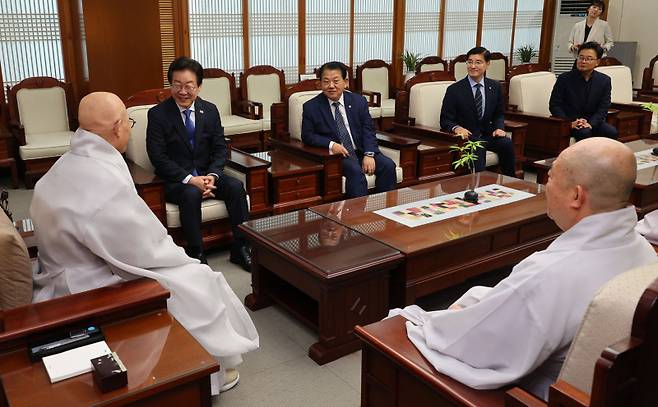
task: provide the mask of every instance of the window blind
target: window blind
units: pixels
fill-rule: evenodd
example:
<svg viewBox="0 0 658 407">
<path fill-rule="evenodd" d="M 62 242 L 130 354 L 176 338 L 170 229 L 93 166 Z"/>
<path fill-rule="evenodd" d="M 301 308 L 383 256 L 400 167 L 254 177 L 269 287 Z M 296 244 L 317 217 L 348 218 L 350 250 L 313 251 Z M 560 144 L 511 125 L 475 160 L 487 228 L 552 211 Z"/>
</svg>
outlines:
<svg viewBox="0 0 658 407">
<path fill-rule="evenodd" d="M 393 3 L 393 0 L 355 0 L 354 5 L 354 33 L 353 68 L 355 70 L 356 66 L 372 59 L 380 59 L 390 63 L 392 58 Z"/>
<path fill-rule="evenodd" d="M 440 26 L 440 0 L 407 0 L 405 8 L 405 34 L 404 49 L 414 53 L 420 53 L 423 57 L 428 56 L 434 56 L 438 55 L 439 36 Z"/>
<path fill-rule="evenodd" d="M 338 61 L 349 65 L 350 29 L 350 0 L 336 0 L 329 2 L 322 0 L 306 0 L 306 72 L 310 73 L 324 63 L 331 61 Z"/>
</svg>

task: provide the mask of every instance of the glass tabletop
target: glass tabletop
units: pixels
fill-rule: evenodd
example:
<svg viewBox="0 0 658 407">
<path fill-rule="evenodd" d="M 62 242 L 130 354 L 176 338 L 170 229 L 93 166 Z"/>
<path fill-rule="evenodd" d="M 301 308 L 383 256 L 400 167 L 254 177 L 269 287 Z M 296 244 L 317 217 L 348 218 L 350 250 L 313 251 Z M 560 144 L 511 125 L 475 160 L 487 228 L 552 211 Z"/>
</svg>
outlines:
<svg viewBox="0 0 658 407">
<path fill-rule="evenodd" d="M 369 266 L 374 263 L 400 257 L 400 252 L 357 231 L 330 219 L 306 209 L 249 221 L 243 224 L 247 234 L 255 238 L 265 240 L 270 244 L 292 256 L 313 266 L 316 272 L 328 277 Z"/>
</svg>

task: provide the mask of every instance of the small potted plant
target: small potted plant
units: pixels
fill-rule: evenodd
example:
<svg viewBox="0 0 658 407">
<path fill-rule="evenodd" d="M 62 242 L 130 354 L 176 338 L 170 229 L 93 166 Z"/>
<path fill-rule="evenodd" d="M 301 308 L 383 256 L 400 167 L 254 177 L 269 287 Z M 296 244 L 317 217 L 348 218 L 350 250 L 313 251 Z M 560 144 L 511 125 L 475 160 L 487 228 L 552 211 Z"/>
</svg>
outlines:
<svg viewBox="0 0 658 407">
<path fill-rule="evenodd" d="M 532 59 L 538 56 L 538 52 L 534 45 L 526 45 L 521 46 L 516 49 L 515 53 L 518 59 L 523 63 L 531 63 Z"/>
<path fill-rule="evenodd" d="M 401 58 L 405 65 L 407 71 L 405 75 L 405 81 L 409 79 L 415 75 L 415 70 L 417 65 L 421 60 L 423 56 L 419 53 L 413 53 L 407 50 L 406 50 L 401 54 Z"/>
<path fill-rule="evenodd" d="M 478 148 L 484 148 L 484 141 L 477 141 L 467 140 L 460 145 L 454 145 L 450 147 L 451 151 L 459 152 L 459 158 L 453 162 L 455 169 L 462 167 L 469 169 L 473 178 L 475 173 L 475 162 L 478 158 L 477 153 Z M 475 182 L 472 182 L 471 189 L 465 192 L 463 199 L 468 202 L 474 203 L 478 203 L 478 193 L 474 191 Z"/>
</svg>

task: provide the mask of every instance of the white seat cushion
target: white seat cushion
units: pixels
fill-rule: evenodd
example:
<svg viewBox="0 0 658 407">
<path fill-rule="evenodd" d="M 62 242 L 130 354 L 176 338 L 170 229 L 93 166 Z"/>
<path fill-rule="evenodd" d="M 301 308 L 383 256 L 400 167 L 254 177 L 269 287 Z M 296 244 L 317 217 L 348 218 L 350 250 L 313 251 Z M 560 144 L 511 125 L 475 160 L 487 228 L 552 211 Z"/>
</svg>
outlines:
<svg viewBox="0 0 658 407">
<path fill-rule="evenodd" d="M 65 90 L 60 87 L 54 87 L 50 88 L 29 89 L 25 88 L 21 89 L 16 94 L 20 120 L 25 130 L 26 140 L 28 144 L 31 142 L 30 135 L 34 134 L 55 133 L 66 132 L 70 130 L 69 126 Z M 38 142 L 42 142 L 41 137 Z"/>
<path fill-rule="evenodd" d="M 381 102 L 382 117 L 395 117 L 395 99 L 382 99 Z"/>
<path fill-rule="evenodd" d="M 614 103 L 620 103 L 627 104 L 632 102 L 633 100 L 632 74 L 630 68 L 626 66 L 606 66 L 594 68 L 598 71 L 610 77 L 612 86 L 611 95 L 611 101 Z"/>
<path fill-rule="evenodd" d="M 548 117 L 550 116 L 549 103 L 551 93 L 556 80 L 556 75 L 550 72 L 542 71 L 532 73 L 517 75 L 510 79 L 509 90 L 509 104 L 516 105 L 519 111 L 525 113 Z"/>
<path fill-rule="evenodd" d="M 148 110 L 154 106 L 154 104 L 135 106 L 127 108 L 128 116 L 134 120 L 135 124 L 131 130 L 131 136 L 128 142 L 126 153 L 127 158 L 141 167 L 149 171 L 154 171 L 154 168 L 151 163 L 146 150 L 146 132 L 148 121 Z"/>
<path fill-rule="evenodd" d="M 269 121 L 271 104 L 281 102 L 279 76 L 273 73 L 272 74 L 258 75 L 249 75 L 247 78 L 247 90 L 248 100 L 261 103 L 263 106 L 263 119 L 267 118 L 268 122 L 267 128 L 263 127 L 264 130 L 269 130 L 270 126 Z"/>
<path fill-rule="evenodd" d="M 375 184 L 376 176 L 374 175 L 366 175 L 366 179 L 368 188 L 369 189 L 375 188 Z M 396 167 L 396 183 L 400 183 L 403 179 L 403 171 L 401 167 Z M 346 178 L 343 175 L 342 180 L 342 192 L 345 193 Z"/>
<path fill-rule="evenodd" d="M 438 81 L 434 82 L 426 82 L 417 84 L 411 87 L 409 106 L 409 116 L 415 118 L 416 124 L 424 126 L 434 127 L 438 128 L 440 126 L 439 121 L 443 99 L 447 89 L 455 81 Z"/>
<path fill-rule="evenodd" d="M 637 304 L 643 292 L 652 282 L 658 278 L 658 262 L 653 264 L 628 271 L 617 276 L 604 285 L 590 303 L 582 322 L 567 355 L 558 378 L 565 381 L 586 393 L 590 393 L 595 364 L 604 349 L 613 344 L 630 336 L 633 318 Z"/>
<path fill-rule="evenodd" d="M 232 115 L 230 85 L 228 78 L 224 77 L 220 78 L 205 78 L 199 91 L 200 97 L 216 105 L 219 111 L 221 119 L 223 120 L 225 116 Z"/>
<path fill-rule="evenodd" d="M 19 155 L 22 160 L 27 160 L 44 158 L 59 157 L 69 150 L 71 137 L 74 132 L 68 131 L 38 134 L 32 134 L 28 137 L 26 134 L 27 144 L 19 147 Z"/>
<path fill-rule="evenodd" d="M 226 136 L 249 133 L 254 132 L 258 132 L 262 130 L 262 122 L 259 120 L 254 120 L 245 118 L 241 116 L 233 115 L 229 115 L 221 118 L 222 125 L 224 129 L 224 133 Z"/>
<path fill-rule="evenodd" d="M 459 62 L 454 65 L 454 73 L 456 80 L 460 80 L 466 77 L 468 72 L 467 71 L 467 64 L 464 62 Z"/>
<path fill-rule="evenodd" d="M 382 117 L 382 109 L 381 107 L 369 106 L 369 113 L 372 118 L 375 119 Z"/>
<path fill-rule="evenodd" d="M 322 92 L 319 90 L 313 90 L 311 91 L 306 91 L 294 93 L 289 97 L 288 104 L 288 115 L 289 131 L 291 139 L 301 140 L 301 128 L 303 113 L 303 104 L 317 95 Z"/>
<path fill-rule="evenodd" d="M 491 151 L 486 150 L 486 155 L 485 166 L 488 167 L 497 165 L 499 162 L 499 158 L 497 154 Z"/>
<path fill-rule="evenodd" d="M 201 207 L 202 215 L 202 222 L 219 219 L 227 218 L 228 214 L 224 201 L 213 199 L 207 199 L 202 201 Z M 181 226 L 179 209 L 178 205 L 167 202 L 166 205 L 166 211 L 167 227 L 172 228 L 177 228 Z"/>
<path fill-rule="evenodd" d="M 658 61 L 656 61 L 653 66 L 652 72 L 653 84 L 654 86 L 658 86 Z"/>
<path fill-rule="evenodd" d="M 389 88 L 388 67 L 379 67 L 377 68 L 367 68 L 362 70 L 362 91 L 380 92 L 382 101 L 389 98 Z"/>
</svg>

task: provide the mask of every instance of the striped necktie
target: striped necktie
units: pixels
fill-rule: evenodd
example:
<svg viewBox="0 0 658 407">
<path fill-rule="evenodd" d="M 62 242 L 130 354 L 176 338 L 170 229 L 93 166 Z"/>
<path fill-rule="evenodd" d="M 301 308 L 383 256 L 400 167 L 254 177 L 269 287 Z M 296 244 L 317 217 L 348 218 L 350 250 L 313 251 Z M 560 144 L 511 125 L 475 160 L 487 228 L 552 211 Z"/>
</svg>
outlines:
<svg viewBox="0 0 658 407">
<path fill-rule="evenodd" d="M 478 113 L 478 117 L 481 118 L 483 117 L 483 99 L 481 91 L 482 84 L 478 83 L 475 85 L 476 89 L 475 94 L 474 96 L 476 109 Z"/>
<path fill-rule="evenodd" d="M 350 158 L 352 157 L 356 158 L 355 149 L 346 126 L 341 112 L 339 108 L 341 104 L 338 102 L 333 102 L 332 104 L 335 109 L 335 120 L 338 131 L 338 135 L 341 143 L 349 153 Z"/>
</svg>

